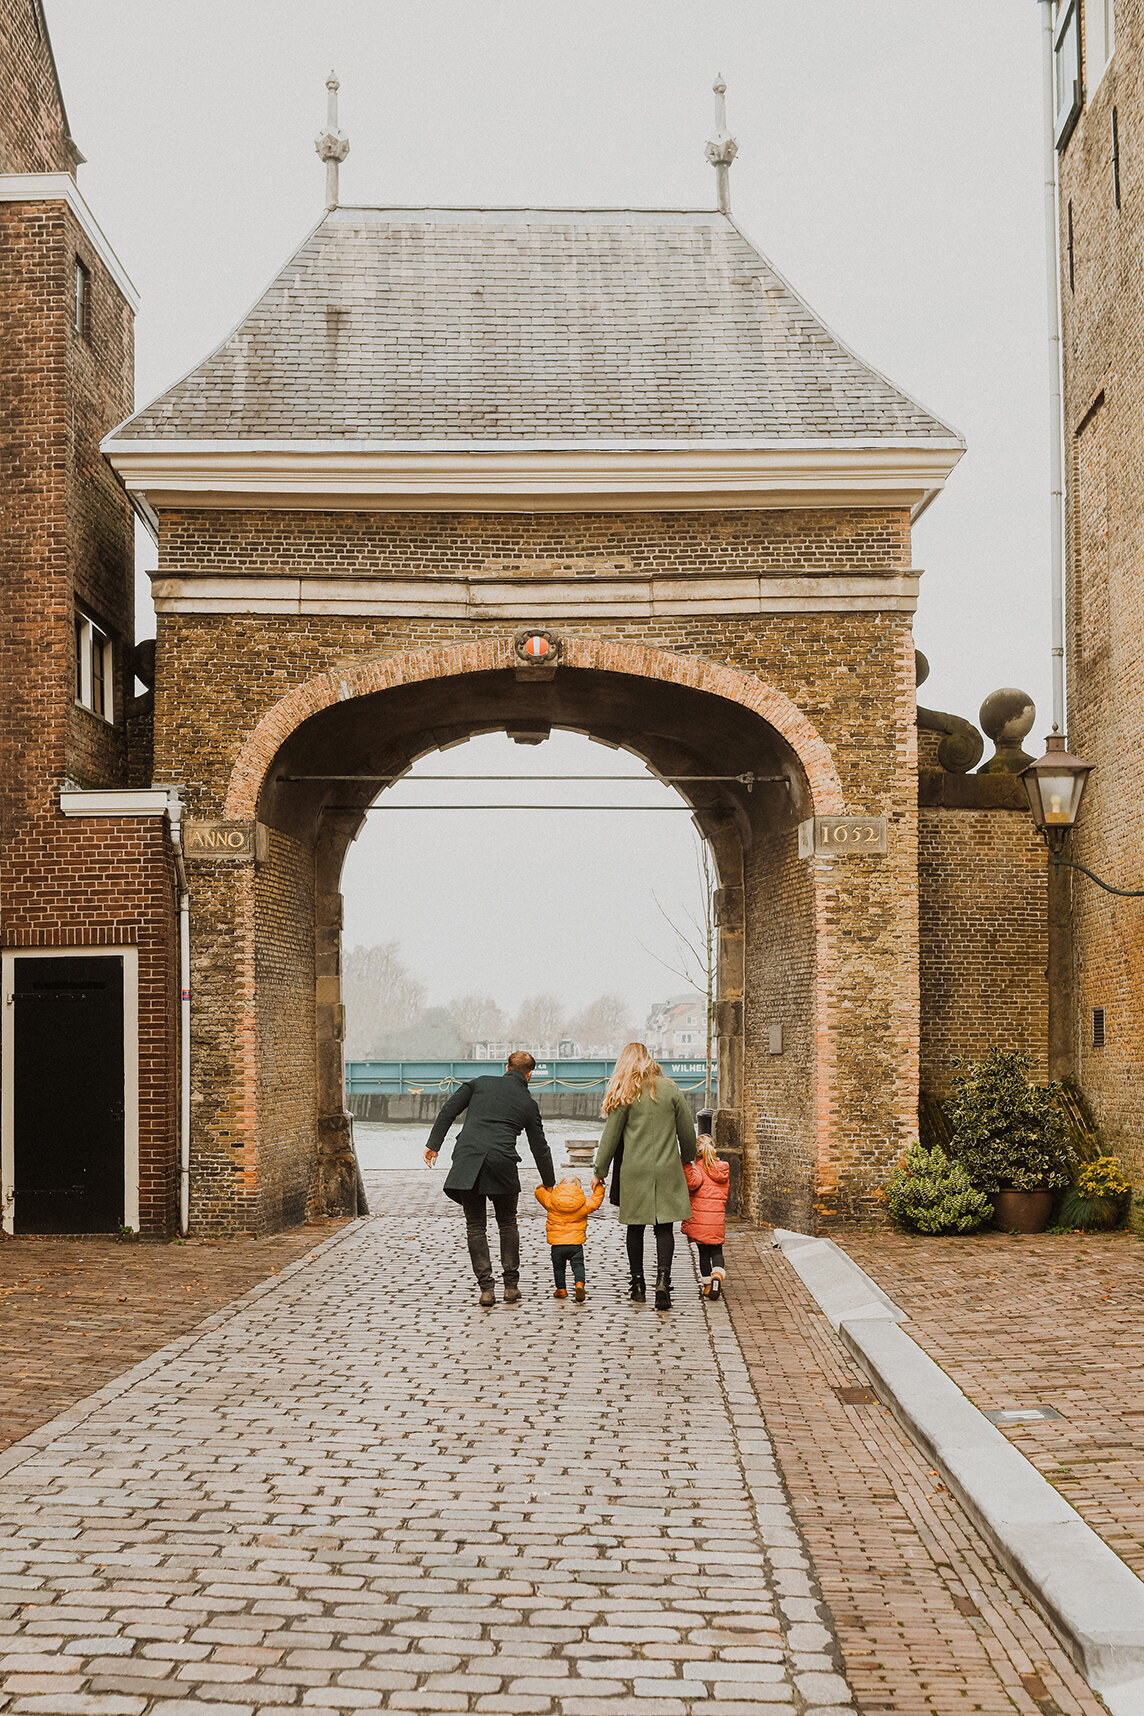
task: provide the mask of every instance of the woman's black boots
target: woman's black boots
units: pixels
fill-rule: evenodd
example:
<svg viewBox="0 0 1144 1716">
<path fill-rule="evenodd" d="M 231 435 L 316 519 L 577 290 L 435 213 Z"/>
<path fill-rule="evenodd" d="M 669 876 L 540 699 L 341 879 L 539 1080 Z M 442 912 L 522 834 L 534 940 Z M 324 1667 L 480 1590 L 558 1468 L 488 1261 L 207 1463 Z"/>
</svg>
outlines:
<svg viewBox="0 0 1144 1716">
<path fill-rule="evenodd" d="M 660 1269 L 657 1275 L 655 1287 L 655 1310 L 671 1310 L 671 1293 L 670 1272 L 665 1269 Z"/>
<path fill-rule="evenodd" d="M 630 1278 L 630 1300 L 635 1303 L 646 1303 L 646 1285 L 644 1275 L 633 1272 Z"/>
</svg>

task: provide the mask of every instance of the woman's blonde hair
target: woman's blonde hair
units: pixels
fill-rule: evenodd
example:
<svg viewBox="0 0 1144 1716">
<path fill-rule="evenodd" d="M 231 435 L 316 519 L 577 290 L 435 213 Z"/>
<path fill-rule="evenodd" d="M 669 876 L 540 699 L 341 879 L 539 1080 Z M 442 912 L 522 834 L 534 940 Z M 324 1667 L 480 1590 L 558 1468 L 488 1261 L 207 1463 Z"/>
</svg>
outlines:
<svg viewBox="0 0 1144 1716">
<path fill-rule="evenodd" d="M 604 1098 L 603 1115 L 607 1116 L 616 1108 L 631 1105 L 646 1089 L 654 1098 L 656 1091 L 656 1079 L 663 1076 L 662 1069 L 652 1057 L 645 1044 L 633 1041 L 624 1047 L 618 1058 Z"/>
<path fill-rule="evenodd" d="M 716 1148 L 710 1134 L 698 1134 L 696 1141 L 697 1155 L 709 1170 L 718 1159 Z"/>
</svg>

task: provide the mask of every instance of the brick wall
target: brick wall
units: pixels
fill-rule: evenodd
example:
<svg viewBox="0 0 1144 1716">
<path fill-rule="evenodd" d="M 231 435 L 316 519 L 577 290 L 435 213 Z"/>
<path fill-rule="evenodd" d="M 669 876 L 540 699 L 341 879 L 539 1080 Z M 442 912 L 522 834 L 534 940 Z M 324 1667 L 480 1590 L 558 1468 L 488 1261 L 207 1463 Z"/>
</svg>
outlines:
<svg viewBox="0 0 1144 1716">
<path fill-rule="evenodd" d="M 1106 70 L 1085 64 L 1086 108 L 1060 159 L 1061 179 L 1066 441 L 1069 445 L 1067 591 L 1070 748 L 1095 763 L 1080 824 L 1071 838 L 1069 854 L 1118 886 L 1144 887 L 1144 669 L 1140 641 L 1144 626 L 1144 448 L 1138 428 L 1144 416 L 1144 315 L 1139 288 L 1139 260 L 1144 234 L 1144 11 L 1143 0 L 1116 0 L 1116 51 Z M 1082 875 L 1072 877 L 1076 969 L 1074 1039 L 1077 1073 L 1110 1146 L 1123 1155 L 1137 1184 L 1144 1178 L 1144 902 L 1107 895 Z M 1115 107 L 1120 140 L 1120 207 L 1115 206 L 1111 116 Z M 1106 1046 L 1091 1046 L 1091 1016 L 1094 1007 L 1105 1007 Z M 1066 246 L 1070 204 L 1073 239 L 1071 283 Z"/>
<path fill-rule="evenodd" d="M 1030 1053 L 1034 1058 L 1031 1077 L 1047 1078 L 1046 894 L 1046 852 L 1026 809 L 930 807 L 919 811 L 918 860 L 920 908 L 921 1086 L 930 1095 L 947 1096 L 957 1060 L 976 1061 L 995 1048 Z"/>
<path fill-rule="evenodd" d="M 66 171 L 74 174 L 78 153 L 70 137 L 40 0 L 0 0 L 0 173 L 13 174 Z"/>
<path fill-rule="evenodd" d="M 310 848 L 273 831 L 267 863 L 260 866 L 255 881 L 256 943 L 261 1146 L 259 1159 L 261 1222 L 273 1229 L 304 1221 L 315 1182 L 316 1155 L 314 854 Z"/>
<path fill-rule="evenodd" d="M 582 573 L 726 574 L 757 571 L 764 575 L 897 571 L 909 566 L 909 525 L 906 511 L 870 508 L 625 514 L 532 514 L 320 513 L 192 510 L 162 514 L 163 575 L 376 577 L 449 575 L 546 577 Z"/>
</svg>

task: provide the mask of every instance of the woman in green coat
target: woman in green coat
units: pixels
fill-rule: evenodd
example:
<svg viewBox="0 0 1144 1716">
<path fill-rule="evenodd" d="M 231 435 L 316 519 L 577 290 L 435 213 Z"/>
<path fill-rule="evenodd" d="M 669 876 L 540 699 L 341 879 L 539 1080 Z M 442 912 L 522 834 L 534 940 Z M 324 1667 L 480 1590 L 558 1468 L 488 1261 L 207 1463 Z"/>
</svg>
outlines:
<svg viewBox="0 0 1144 1716">
<path fill-rule="evenodd" d="M 632 1301 L 645 1302 L 644 1233 L 649 1223 L 655 1230 L 657 1270 L 655 1308 L 670 1310 L 671 1266 L 674 1250 L 673 1223 L 689 1218 L 692 1206 L 682 1164 L 696 1160 L 695 1126 L 681 1092 L 663 1073 L 643 1043 L 629 1043 L 620 1054 L 602 1106 L 606 1122 L 594 1164 L 595 1179 L 601 1183 L 614 1160 L 619 1178 L 619 1221 L 626 1225 Z"/>
</svg>

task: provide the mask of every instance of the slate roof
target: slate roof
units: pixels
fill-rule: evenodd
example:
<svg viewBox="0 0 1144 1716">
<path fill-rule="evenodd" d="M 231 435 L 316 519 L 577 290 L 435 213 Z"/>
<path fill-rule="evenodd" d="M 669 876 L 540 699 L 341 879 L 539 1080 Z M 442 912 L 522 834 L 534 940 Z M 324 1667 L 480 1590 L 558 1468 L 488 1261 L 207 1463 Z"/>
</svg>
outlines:
<svg viewBox="0 0 1144 1716">
<path fill-rule="evenodd" d="M 236 330 L 203 362 L 119 429 L 116 439 L 363 441 L 390 443 L 849 440 L 957 441 L 952 431 L 843 347 L 729 219 L 716 212 L 596 210 L 429 210 L 340 207 L 327 213 Z"/>
</svg>

